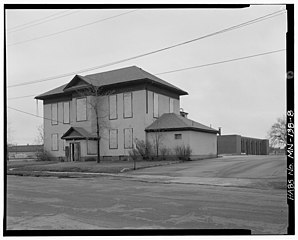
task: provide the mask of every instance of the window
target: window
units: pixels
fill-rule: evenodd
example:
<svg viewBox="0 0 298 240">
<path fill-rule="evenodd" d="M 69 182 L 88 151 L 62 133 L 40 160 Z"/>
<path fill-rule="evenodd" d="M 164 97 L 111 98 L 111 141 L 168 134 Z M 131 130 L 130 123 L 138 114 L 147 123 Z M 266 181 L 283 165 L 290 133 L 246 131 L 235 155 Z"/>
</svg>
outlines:
<svg viewBox="0 0 298 240">
<path fill-rule="evenodd" d="M 169 112 L 172 113 L 174 112 L 174 99 L 170 98 L 169 99 Z"/>
<path fill-rule="evenodd" d="M 51 139 L 52 137 L 51 141 L 52 139 L 52 148 L 51 146 L 52 151 L 58 151 L 58 134 L 52 134 Z"/>
<path fill-rule="evenodd" d="M 87 154 L 89 155 L 93 155 L 97 154 L 97 141 L 93 140 L 88 140 L 87 143 Z"/>
<path fill-rule="evenodd" d="M 124 113 L 123 117 L 126 118 L 128 118 L 133 117 L 132 108 L 132 94 L 131 92 L 129 93 L 124 93 L 123 96 L 123 105 Z"/>
<path fill-rule="evenodd" d="M 51 105 L 51 121 L 52 125 L 57 125 L 58 123 L 58 103 L 54 103 L 52 104 Z"/>
<path fill-rule="evenodd" d="M 70 121 L 70 102 L 63 102 L 63 123 L 68 123 L 69 125 Z"/>
<path fill-rule="evenodd" d="M 182 139 L 182 134 L 175 134 L 175 139 Z"/>
<path fill-rule="evenodd" d="M 86 121 L 87 119 L 87 101 L 86 97 L 82 98 L 77 98 L 76 101 L 76 120 L 79 121 Z"/>
<path fill-rule="evenodd" d="M 131 128 L 128 128 L 124 129 L 124 148 L 127 149 L 131 149 L 133 146 L 133 129 Z"/>
<path fill-rule="evenodd" d="M 158 94 L 154 93 L 153 94 L 153 117 L 158 118 Z"/>
<path fill-rule="evenodd" d="M 117 119 L 117 95 L 110 95 L 109 98 L 109 119 Z"/>
<path fill-rule="evenodd" d="M 118 147 L 118 130 L 116 129 L 111 129 L 109 132 L 109 148 L 112 149 L 117 149 Z"/>
</svg>

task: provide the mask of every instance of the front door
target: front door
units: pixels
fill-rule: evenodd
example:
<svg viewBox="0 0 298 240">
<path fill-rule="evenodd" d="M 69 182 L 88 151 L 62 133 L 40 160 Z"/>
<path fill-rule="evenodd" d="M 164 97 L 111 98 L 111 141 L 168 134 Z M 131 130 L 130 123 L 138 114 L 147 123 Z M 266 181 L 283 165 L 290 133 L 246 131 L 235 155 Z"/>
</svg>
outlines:
<svg viewBox="0 0 298 240">
<path fill-rule="evenodd" d="M 80 143 L 78 142 L 73 142 L 75 143 L 70 143 L 70 160 L 73 161 L 80 161 Z"/>
</svg>

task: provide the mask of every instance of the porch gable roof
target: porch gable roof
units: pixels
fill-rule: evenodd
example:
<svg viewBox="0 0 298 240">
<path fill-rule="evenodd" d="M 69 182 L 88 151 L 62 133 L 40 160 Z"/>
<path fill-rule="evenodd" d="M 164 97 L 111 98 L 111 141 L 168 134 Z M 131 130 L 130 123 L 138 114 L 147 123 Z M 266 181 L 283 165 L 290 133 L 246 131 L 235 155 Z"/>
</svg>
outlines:
<svg viewBox="0 0 298 240">
<path fill-rule="evenodd" d="M 88 132 L 88 131 L 81 127 L 69 127 L 71 128 L 67 130 L 61 138 L 61 139 L 70 140 L 86 139 L 89 140 L 97 140 L 98 138 L 98 137 Z M 100 140 L 100 137 L 99 138 Z"/>
</svg>

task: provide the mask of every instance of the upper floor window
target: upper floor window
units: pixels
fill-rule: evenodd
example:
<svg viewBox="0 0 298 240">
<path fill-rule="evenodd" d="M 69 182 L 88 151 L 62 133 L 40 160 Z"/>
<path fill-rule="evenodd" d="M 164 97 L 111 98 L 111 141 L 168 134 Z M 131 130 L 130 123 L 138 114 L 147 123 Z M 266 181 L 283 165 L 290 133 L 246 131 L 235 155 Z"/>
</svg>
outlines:
<svg viewBox="0 0 298 240">
<path fill-rule="evenodd" d="M 57 151 L 59 150 L 58 145 L 58 134 L 52 134 L 51 137 L 51 150 L 53 151 Z"/>
<path fill-rule="evenodd" d="M 116 129 L 110 129 L 109 132 L 109 148 L 112 149 L 118 149 L 118 130 Z"/>
<path fill-rule="evenodd" d="M 133 129 L 131 128 L 128 128 L 124 129 L 124 148 L 127 149 L 131 149 L 133 146 Z"/>
<path fill-rule="evenodd" d="M 159 97 L 158 94 L 154 93 L 153 94 L 153 117 L 158 118 L 158 111 L 159 113 L 158 105 L 158 101 Z"/>
<path fill-rule="evenodd" d="M 77 98 L 76 101 L 76 120 L 79 121 L 86 121 L 87 119 L 87 98 L 85 97 L 81 98 Z"/>
<path fill-rule="evenodd" d="M 117 119 L 117 95 L 110 95 L 109 98 L 109 119 Z"/>
<path fill-rule="evenodd" d="M 69 101 L 67 102 L 63 102 L 63 123 L 70 123 L 70 103 Z"/>
<path fill-rule="evenodd" d="M 57 125 L 58 123 L 58 103 L 52 103 L 51 106 L 51 121 L 52 125 Z"/>
<path fill-rule="evenodd" d="M 174 99 L 173 98 L 169 98 L 169 112 L 172 113 L 174 112 Z"/>
<path fill-rule="evenodd" d="M 124 118 L 128 118 L 133 117 L 132 104 L 132 93 L 130 92 L 128 93 L 124 93 L 123 96 L 123 116 Z"/>
</svg>

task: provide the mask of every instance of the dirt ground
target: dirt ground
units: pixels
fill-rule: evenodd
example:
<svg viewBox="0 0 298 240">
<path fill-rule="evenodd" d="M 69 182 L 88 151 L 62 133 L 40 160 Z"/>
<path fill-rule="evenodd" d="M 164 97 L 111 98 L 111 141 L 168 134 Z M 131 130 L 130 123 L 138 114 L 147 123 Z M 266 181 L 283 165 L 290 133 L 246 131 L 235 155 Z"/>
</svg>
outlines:
<svg viewBox="0 0 298 240">
<path fill-rule="evenodd" d="M 114 176 L 104 176 L 92 178 L 69 178 L 8 176 L 7 195 L 7 229 L 37 229 L 41 230 L 64 229 L 251 229 L 253 234 L 286 234 L 288 223 L 285 182 L 286 172 L 286 161 L 284 156 L 242 156 L 240 157 L 227 157 L 182 163 L 159 167 L 143 169 Z"/>
</svg>

